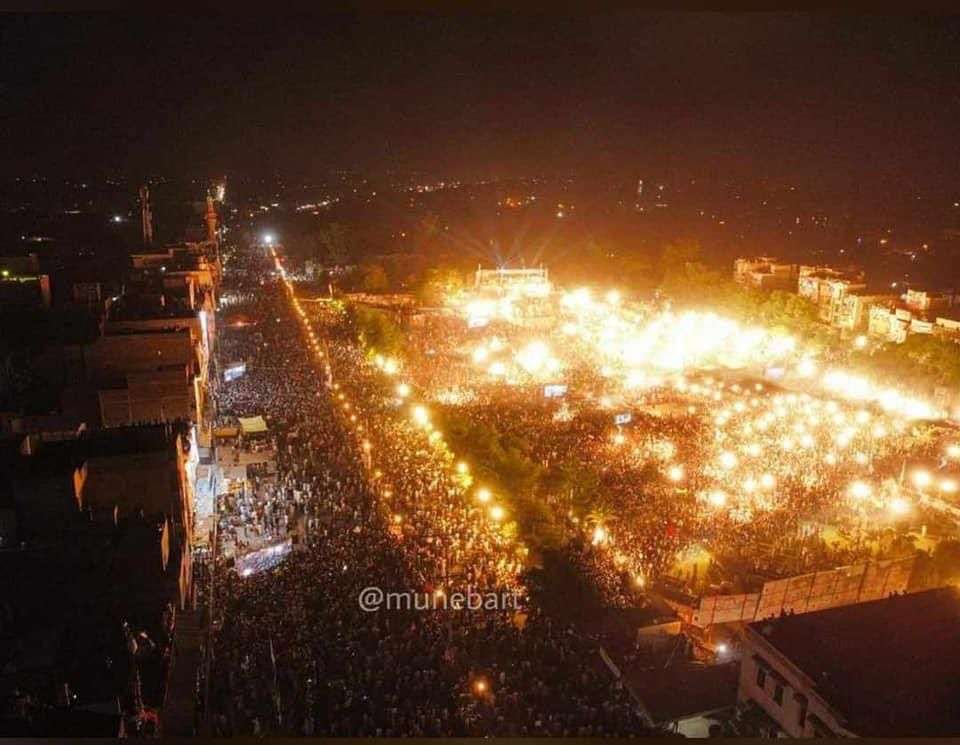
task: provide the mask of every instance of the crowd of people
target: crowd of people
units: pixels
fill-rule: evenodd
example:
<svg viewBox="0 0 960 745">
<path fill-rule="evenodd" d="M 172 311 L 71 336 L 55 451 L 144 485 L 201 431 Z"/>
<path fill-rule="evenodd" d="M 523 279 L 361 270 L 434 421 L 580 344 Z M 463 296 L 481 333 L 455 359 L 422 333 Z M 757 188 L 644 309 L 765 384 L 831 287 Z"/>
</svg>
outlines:
<svg viewBox="0 0 960 745">
<path fill-rule="evenodd" d="M 398 403 L 382 395 L 383 384 L 334 313 L 316 315 L 324 356 L 312 352 L 284 284 L 275 278 L 265 257 L 237 257 L 244 270 L 225 277 L 225 287 L 247 301 L 230 308 L 258 321 L 221 336 L 221 358 L 247 360 L 247 374 L 221 386 L 216 398 L 221 417 L 264 415 L 276 458 L 276 474 L 251 484 L 252 493 L 270 505 L 269 511 L 250 510 L 248 502 L 224 501 L 219 519 L 229 522 L 244 503 L 244 518 L 276 527 L 294 520 L 300 525 L 293 552 L 275 567 L 247 574 L 232 570 L 222 556 L 218 565 L 210 704 L 214 731 L 219 734 L 293 734 L 342 736 L 573 735 L 638 735 L 647 731 L 632 699 L 603 663 L 596 641 L 530 603 L 521 577 L 526 558 L 524 546 L 485 517 L 446 458 L 403 416 L 395 416 Z M 357 597 L 367 587 L 438 594 L 460 591 L 497 592 L 521 599 L 517 605 L 479 610 L 362 609 Z"/>
<path fill-rule="evenodd" d="M 559 378 L 567 386 L 557 398 L 542 395 L 545 381 L 476 375 L 477 349 L 499 347 L 508 355 L 529 341 L 530 331 L 501 325 L 472 331 L 459 319 L 440 315 L 412 320 L 401 360 L 388 362 L 363 345 L 338 302 L 298 303 L 292 288 L 263 255 L 226 280 L 230 315 L 244 320 L 224 326 L 219 354 L 223 361 L 245 361 L 247 374 L 220 386 L 216 400 L 222 421 L 263 414 L 276 469 L 249 479 L 249 490 L 222 502 L 218 519 L 238 558 L 253 546 L 235 542 L 238 527 L 272 539 L 293 538 L 294 552 L 241 571 L 220 571 L 212 708 L 221 734 L 438 735 L 639 734 L 646 730 L 632 700 L 600 659 L 597 640 L 528 597 L 532 548 L 510 519 L 495 519 L 468 467 L 470 452 L 452 454 L 426 413 L 410 418 L 413 399 L 440 413 L 454 408 L 520 448 L 542 473 L 564 467 L 593 475 L 578 514 L 569 494 L 536 494 L 564 526 L 566 557 L 609 606 L 632 606 L 653 579 L 679 577 L 691 591 L 731 578 L 744 582 L 863 561 L 874 549 L 862 536 L 905 527 L 878 486 L 904 458 L 931 455 L 937 446 L 921 426 L 734 375 L 682 374 L 636 391 L 618 390 L 588 354 L 569 354 Z M 363 610 L 357 598 L 369 586 L 391 591 L 420 591 L 436 598 L 457 590 L 506 591 L 522 599 L 520 607 L 479 610 Z M 842 537 L 831 544 L 820 536 L 827 523 Z M 705 568 L 691 554 L 710 557 Z"/>
<path fill-rule="evenodd" d="M 545 471 L 560 465 L 596 475 L 589 496 L 579 502 L 545 490 L 536 497 L 553 507 L 562 523 L 608 549 L 605 560 L 585 566 L 608 591 L 609 603 L 631 603 L 634 599 L 620 588 L 672 574 L 700 593 L 713 584 L 753 589 L 763 580 L 862 562 L 878 552 L 880 536 L 892 532 L 906 534 L 925 508 L 918 501 L 896 496 L 903 462 L 934 458 L 941 446 L 925 422 L 907 422 L 877 408 L 840 402 L 802 392 L 792 392 L 745 373 L 715 371 L 659 375 L 655 385 L 626 386 L 573 340 L 556 333 L 499 322 L 473 329 L 460 318 L 429 316 L 409 328 L 403 372 L 438 410 L 456 409 L 519 448 Z M 513 363 L 535 339 L 544 339 L 554 352 L 562 350 L 562 367 L 555 375 L 526 375 Z M 708 570 L 683 558 L 693 549 L 711 554 Z M 546 396 L 546 384 L 563 382 L 562 395 Z M 494 374 L 497 359 L 507 363 Z M 573 527 L 569 518 L 580 507 Z"/>
</svg>

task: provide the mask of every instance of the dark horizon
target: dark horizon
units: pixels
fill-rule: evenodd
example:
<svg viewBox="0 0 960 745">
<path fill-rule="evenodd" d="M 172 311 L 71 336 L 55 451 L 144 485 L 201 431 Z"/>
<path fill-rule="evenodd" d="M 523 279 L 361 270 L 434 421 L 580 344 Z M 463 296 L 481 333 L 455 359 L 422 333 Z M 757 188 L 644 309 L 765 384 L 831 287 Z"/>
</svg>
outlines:
<svg viewBox="0 0 960 745">
<path fill-rule="evenodd" d="M 117 15 L 5 16 L 0 22 L 4 77 L 3 159 L 9 172 L 82 176 L 94 173 L 224 173 L 312 175 L 333 168 L 428 171 L 445 174 L 502 177 L 557 173 L 630 175 L 645 170 L 751 178 L 795 179 L 825 190 L 953 190 L 960 147 L 951 131 L 960 114 L 960 80 L 954 55 L 960 23 L 957 18 L 857 17 L 820 14 L 655 14 L 632 11 L 589 15 L 291 15 L 235 18 Z"/>
</svg>

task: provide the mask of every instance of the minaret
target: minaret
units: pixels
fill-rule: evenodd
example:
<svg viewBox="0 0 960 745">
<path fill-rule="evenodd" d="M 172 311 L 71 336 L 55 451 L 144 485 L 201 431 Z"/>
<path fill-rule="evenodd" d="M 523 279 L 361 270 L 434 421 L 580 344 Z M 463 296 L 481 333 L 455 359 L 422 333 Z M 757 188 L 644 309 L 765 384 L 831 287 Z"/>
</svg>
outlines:
<svg viewBox="0 0 960 745">
<path fill-rule="evenodd" d="M 142 225 L 143 243 L 146 248 L 153 243 L 153 235 L 152 214 L 150 204 L 149 187 L 145 184 L 140 187 L 139 193 L 141 208 L 141 219 Z"/>
<path fill-rule="evenodd" d="M 211 243 L 216 243 L 217 239 L 217 224 L 218 220 L 214 205 L 214 200 L 212 195 L 208 194 L 206 198 L 206 209 L 205 220 L 207 227 L 207 241 Z"/>
</svg>

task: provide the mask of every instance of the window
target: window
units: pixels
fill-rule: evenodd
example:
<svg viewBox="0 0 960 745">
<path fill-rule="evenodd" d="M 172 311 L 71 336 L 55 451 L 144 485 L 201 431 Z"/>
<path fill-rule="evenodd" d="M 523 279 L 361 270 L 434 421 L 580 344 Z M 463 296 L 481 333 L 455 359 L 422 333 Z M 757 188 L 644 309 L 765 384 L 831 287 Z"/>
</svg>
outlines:
<svg viewBox="0 0 960 745">
<path fill-rule="evenodd" d="M 756 676 L 756 684 L 758 688 L 763 689 L 765 688 L 766 672 L 764 668 L 758 665 Z"/>
<path fill-rule="evenodd" d="M 801 729 L 804 728 L 807 719 L 808 707 L 807 701 L 800 701 L 800 706 L 798 714 L 798 719 L 797 721 L 798 725 Z"/>
<path fill-rule="evenodd" d="M 777 683 L 774 690 L 773 697 L 774 702 L 778 705 L 782 706 L 783 700 L 783 694 L 784 690 L 782 684 Z"/>
</svg>

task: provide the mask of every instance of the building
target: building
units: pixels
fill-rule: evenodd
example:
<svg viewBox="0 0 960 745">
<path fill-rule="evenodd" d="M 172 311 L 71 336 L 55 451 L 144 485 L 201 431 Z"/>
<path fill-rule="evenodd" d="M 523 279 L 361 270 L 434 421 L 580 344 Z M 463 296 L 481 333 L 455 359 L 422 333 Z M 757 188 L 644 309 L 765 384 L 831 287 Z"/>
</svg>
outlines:
<svg viewBox="0 0 960 745">
<path fill-rule="evenodd" d="M 193 579 L 193 542 L 196 532 L 194 491 L 204 468 L 206 490 L 214 489 L 212 458 L 202 465 L 194 422 L 201 421 L 206 407 L 207 373 L 214 345 L 216 294 L 220 273 L 217 218 L 209 199 L 203 234 L 194 242 L 154 251 L 147 193 L 143 189 L 145 252 L 110 271 L 82 260 L 64 276 L 52 265 L 57 295 L 51 310 L 50 284 L 35 255 L 0 260 L 0 306 L 23 308 L 23 329 L 33 319 L 54 318 L 52 333 L 29 362 L 48 389 L 61 392 L 58 413 L 31 416 L 27 406 L 0 416 L 0 736 L 123 736 L 129 731 L 146 736 L 162 719 L 173 734 L 192 734 L 190 723 L 204 624 L 196 610 Z"/>
<path fill-rule="evenodd" d="M 798 271 L 798 283 L 797 288 L 798 294 L 819 305 L 827 301 L 835 291 L 831 286 L 831 282 L 844 282 L 847 289 L 865 289 L 865 274 L 861 269 L 854 267 L 839 267 L 815 265 L 800 265 Z"/>
<path fill-rule="evenodd" d="M 785 263 L 770 257 L 759 257 L 757 258 L 738 258 L 734 264 L 734 281 L 744 286 L 762 290 L 775 290 L 796 291 L 799 267 L 795 264 Z"/>
<path fill-rule="evenodd" d="M 23 703 L 12 712 L 0 704 L 0 733 L 48 734 L 55 729 L 49 719 L 76 723 L 76 733 L 122 733 L 117 719 L 160 707 L 164 700 L 166 661 L 178 613 L 194 606 L 190 540 L 193 522 L 185 430 L 164 425 L 86 432 L 71 439 L 47 441 L 35 435 L 6 439 L 0 471 L 0 529 L 5 541 L 0 554 L 0 633 L 3 667 L 0 671 L 0 703 L 21 695 Z"/>
<path fill-rule="evenodd" d="M 861 289 L 847 292 L 842 292 L 829 310 L 831 324 L 837 328 L 849 331 L 858 331 L 868 327 L 870 318 L 870 311 L 875 307 L 883 307 L 893 300 L 894 296 L 886 294 L 871 294 Z"/>
<path fill-rule="evenodd" d="M 83 348 L 82 353 L 86 383 L 95 390 L 99 405 L 100 422 L 103 427 L 123 426 L 136 423 L 174 421 L 198 421 L 203 410 L 203 387 L 206 369 L 200 348 L 189 329 L 166 331 L 108 335 Z"/>
<path fill-rule="evenodd" d="M 821 320 L 832 325 L 837 325 L 844 315 L 843 310 L 848 297 L 863 293 L 866 289 L 866 284 L 859 281 L 847 279 L 821 279 L 818 283 L 818 315 Z"/>
<path fill-rule="evenodd" d="M 896 308 L 893 303 L 877 304 L 869 309 L 868 318 L 868 334 L 883 341 L 899 343 L 905 341 L 910 328 L 913 315 L 909 309 Z"/>
<path fill-rule="evenodd" d="M 956 310 L 946 314 L 937 316 L 934 324 L 933 333 L 939 337 L 955 340 L 960 339 L 960 311 Z"/>
<path fill-rule="evenodd" d="M 749 624 L 743 631 L 743 654 L 738 689 L 740 707 L 764 713 L 768 732 L 794 737 L 872 736 L 877 737 L 945 737 L 960 734 L 960 588 L 948 587 L 799 615 L 788 615 Z"/>
<path fill-rule="evenodd" d="M 637 702 L 642 716 L 648 726 L 677 733 L 689 737 L 710 737 L 711 727 L 718 726 L 723 716 L 732 712 L 736 703 L 738 684 L 738 667 L 735 661 L 714 665 L 684 663 L 644 670 L 637 669 L 626 671 L 623 676 L 624 685 Z"/>
<path fill-rule="evenodd" d="M 220 264 L 205 243 L 189 243 L 181 246 L 173 246 L 147 253 L 135 254 L 131 256 L 132 268 L 131 277 L 143 281 L 150 280 L 159 281 L 165 292 L 195 298 L 208 297 L 215 303 L 215 294 L 220 278 Z M 195 300 L 193 305 L 204 305 L 199 300 Z"/>
<path fill-rule="evenodd" d="M 50 276 L 41 272 L 37 254 L 29 254 L 25 256 L 0 257 L 0 308 L 43 309 L 49 308 L 51 304 Z"/>
<path fill-rule="evenodd" d="M 6 494 L 5 502 L 12 506 L 16 544 L 21 545 L 42 545 L 59 540 L 85 522 L 118 523 L 128 518 L 151 519 L 156 524 L 158 536 L 166 531 L 166 553 L 175 552 L 180 575 L 177 582 L 180 605 L 186 604 L 191 591 L 192 575 L 189 545 L 193 530 L 193 507 L 192 490 L 188 472 L 191 446 L 185 429 L 164 425 L 155 425 L 95 431 L 82 431 L 72 438 L 46 440 L 35 434 L 8 439 L 0 461 L 0 494 Z"/>
<path fill-rule="evenodd" d="M 82 509 L 82 490 L 86 475 L 86 464 L 73 453 L 70 443 L 41 441 L 37 435 L 12 436 L 4 441 L 0 462 L 0 490 L 5 494 L 8 507 L 4 544 L 8 546 L 55 541 L 76 525 Z"/>
<path fill-rule="evenodd" d="M 908 289 L 901 297 L 905 307 L 921 314 L 931 314 L 943 311 L 954 306 L 957 300 L 957 296 L 952 290 L 940 291 L 932 291 Z"/>
</svg>

